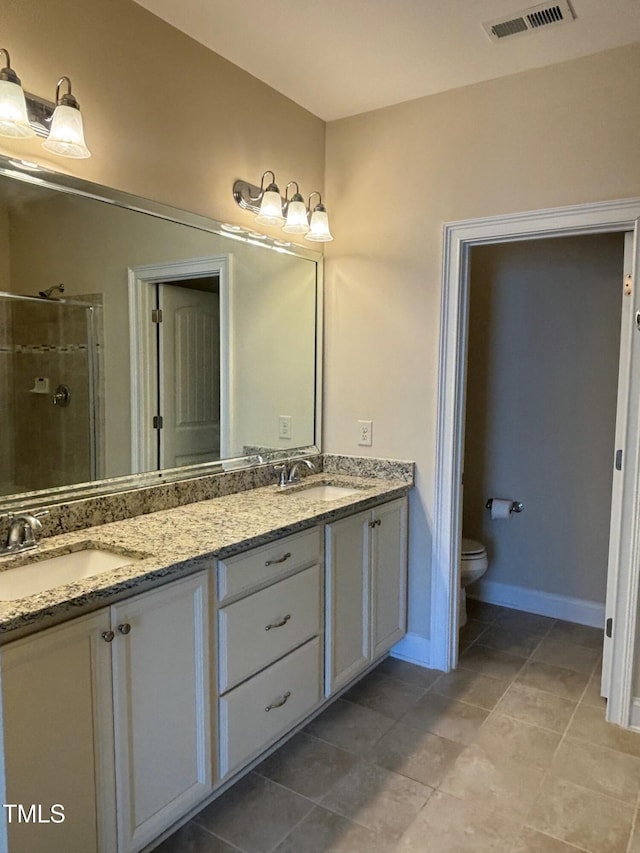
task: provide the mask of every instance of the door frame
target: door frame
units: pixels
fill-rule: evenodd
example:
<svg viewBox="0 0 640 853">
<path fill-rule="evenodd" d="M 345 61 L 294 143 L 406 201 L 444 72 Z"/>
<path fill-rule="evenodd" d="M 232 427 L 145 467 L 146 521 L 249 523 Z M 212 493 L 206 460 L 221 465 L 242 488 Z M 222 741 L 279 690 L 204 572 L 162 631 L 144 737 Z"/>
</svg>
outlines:
<svg viewBox="0 0 640 853">
<path fill-rule="evenodd" d="M 557 237 L 635 230 L 634 268 L 636 267 L 639 247 L 637 222 L 640 218 L 640 198 L 632 198 L 445 223 L 443 231 L 443 259 L 436 440 L 436 468 L 431 598 L 431 666 L 448 671 L 457 664 L 458 644 L 457 619 L 461 530 L 461 480 L 463 468 L 464 420 L 469 300 L 470 251 L 473 246 Z M 640 561 L 640 410 L 633 406 L 633 389 L 640 385 L 640 341 L 632 349 L 627 398 L 627 437 L 625 449 L 623 514 L 617 584 L 615 630 L 611 643 L 613 686 L 607 708 L 607 720 L 624 726 L 631 724 L 632 686 L 638 593 L 638 574 L 630 569 Z"/>
<path fill-rule="evenodd" d="M 230 445 L 233 427 L 233 414 L 231 403 L 233 396 L 233 378 L 231 358 L 231 285 L 232 255 L 221 255 L 135 266 L 128 268 L 129 323 L 130 327 L 130 403 L 131 425 L 131 472 L 140 473 L 157 469 L 157 448 L 151 423 L 157 408 L 156 402 L 158 398 L 157 371 L 148 368 L 156 359 L 155 327 L 151 320 L 151 311 L 155 306 L 151 285 L 161 281 L 169 282 L 211 275 L 219 276 L 220 342 L 220 457 L 224 459 Z"/>
</svg>

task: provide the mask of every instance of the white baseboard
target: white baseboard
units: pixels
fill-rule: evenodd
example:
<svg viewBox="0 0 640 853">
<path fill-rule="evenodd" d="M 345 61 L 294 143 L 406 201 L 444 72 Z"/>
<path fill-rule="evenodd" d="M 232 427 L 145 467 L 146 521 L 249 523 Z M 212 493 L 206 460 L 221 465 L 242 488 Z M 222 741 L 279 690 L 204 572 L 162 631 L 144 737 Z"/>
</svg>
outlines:
<svg viewBox="0 0 640 853">
<path fill-rule="evenodd" d="M 490 603 L 522 610 L 537 614 L 599 628 L 604 628 L 605 616 L 605 604 L 541 591 L 487 580 L 480 580 L 467 590 L 467 597 Z"/>
<path fill-rule="evenodd" d="M 408 633 L 391 649 L 390 656 L 424 667 L 430 668 L 431 664 L 430 653 L 430 640 L 413 633 Z"/>
</svg>

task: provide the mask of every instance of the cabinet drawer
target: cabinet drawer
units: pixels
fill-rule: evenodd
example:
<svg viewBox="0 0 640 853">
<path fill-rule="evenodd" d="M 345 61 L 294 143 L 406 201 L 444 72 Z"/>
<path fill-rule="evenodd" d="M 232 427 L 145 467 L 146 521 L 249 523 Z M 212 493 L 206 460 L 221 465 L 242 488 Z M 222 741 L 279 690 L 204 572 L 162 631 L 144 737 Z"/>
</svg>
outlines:
<svg viewBox="0 0 640 853">
<path fill-rule="evenodd" d="M 320 699 L 321 674 L 320 641 L 315 638 L 230 692 L 219 700 L 220 712 L 220 777 L 224 776 L 243 765 L 310 713 Z"/>
<path fill-rule="evenodd" d="M 220 663 L 219 670 L 220 692 L 225 692 L 319 633 L 320 627 L 320 568 L 316 565 L 221 609 L 218 614 Z"/>
<path fill-rule="evenodd" d="M 320 539 L 318 527 L 307 531 L 280 539 L 278 541 L 226 559 L 218 561 L 218 598 L 222 601 L 277 577 L 281 574 L 310 565 L 319 560 L 320 550 Z"/>
</svg>

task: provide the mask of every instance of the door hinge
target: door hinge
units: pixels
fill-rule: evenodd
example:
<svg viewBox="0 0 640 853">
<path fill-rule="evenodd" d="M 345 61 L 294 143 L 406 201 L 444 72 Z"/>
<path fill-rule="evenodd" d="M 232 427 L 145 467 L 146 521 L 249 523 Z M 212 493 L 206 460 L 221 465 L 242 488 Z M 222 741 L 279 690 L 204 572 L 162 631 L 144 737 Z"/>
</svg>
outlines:
<svg viewBox="0 0 640 853">
<path fill-rule="evenodd" d="M 162 429 L 163 427 L 163 417 L 159 415 L 155 415 L 157 416 L 153 416 L 153 429 Z"/>
<path fill-rule="evenodd" d="M 624 278 L 624 282 L 623 289 L 624 295 L 628 296 L 632 294 L 633 290 L 633 278 L 631 274 L 627 274 Z"/>
<path fill-rule="evenodd" d="M 151 319 L 152 323 L 158 324 L 163 322 L 163 314 L 162 309 L 154 308 L 151 312 Z"/>
<path fill-rule="evenodd" d="M 606 621 L 606 625 L 605 632 L 607 638 L 611 638 L 612 637 L 613 625 L 613 619 L 609 617 Z"/>
<path fill-rule="evenodd" d="M 623 452 L 621 448 L 616 451 L 615 462 L 615 466 L 616 470 L 620 471 L 622 470 L 622 466 Z"/>
</svg>

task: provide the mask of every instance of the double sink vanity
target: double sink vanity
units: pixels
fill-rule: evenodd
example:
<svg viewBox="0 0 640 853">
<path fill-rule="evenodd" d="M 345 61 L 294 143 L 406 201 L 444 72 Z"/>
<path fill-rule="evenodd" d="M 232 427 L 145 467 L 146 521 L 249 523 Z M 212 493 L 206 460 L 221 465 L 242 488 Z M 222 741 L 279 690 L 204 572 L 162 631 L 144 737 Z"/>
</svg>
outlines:
<svg viewBox="0 0 640 853">
<path fill-rule="evenodd" d="M 0 233 L 5 261 L 0 289 L 0 513 L 14 513 L 0 528 L 11 552 L 0 557 L 0 778 L 4 808 L 0 809 L 0 853 L 130 853 L 153 849 L 174 825 L 184 822 L 309 720 L 379 660 L 404 635 L 406 622 L 407 494 L 413 484 L 413 464 L 321 454 L 322 392 L 322 254 L 233 223 L 223 223 L 0 156 Z"/>
<path fill-rule="evenodd" d="M 406 623 L 407 495 L 414 481 L 412 464 L 348 460 L 336 456 L 332 465 L 318 455 L 317 472 L 281 489 L 272 465 L 262 465 L 246 487 L 236 491 L 241 473 L 215 475 L 219 496 L 105 523 L 115 513 L 107 498 L 85 516 L 96 525 L 52 535 L 61 526 L 54 506 L 38 548 L 19 557 L 0 557 L 0 660 L 4 802 L 40 807 L 42 816 L 65 814 L 49 822 L 3 821 L 0 849 L 18 853 L 124 853 L 150 849 L 165 832 L 215 797 L 364 673 L 404 635 Z"/>
</svg>

